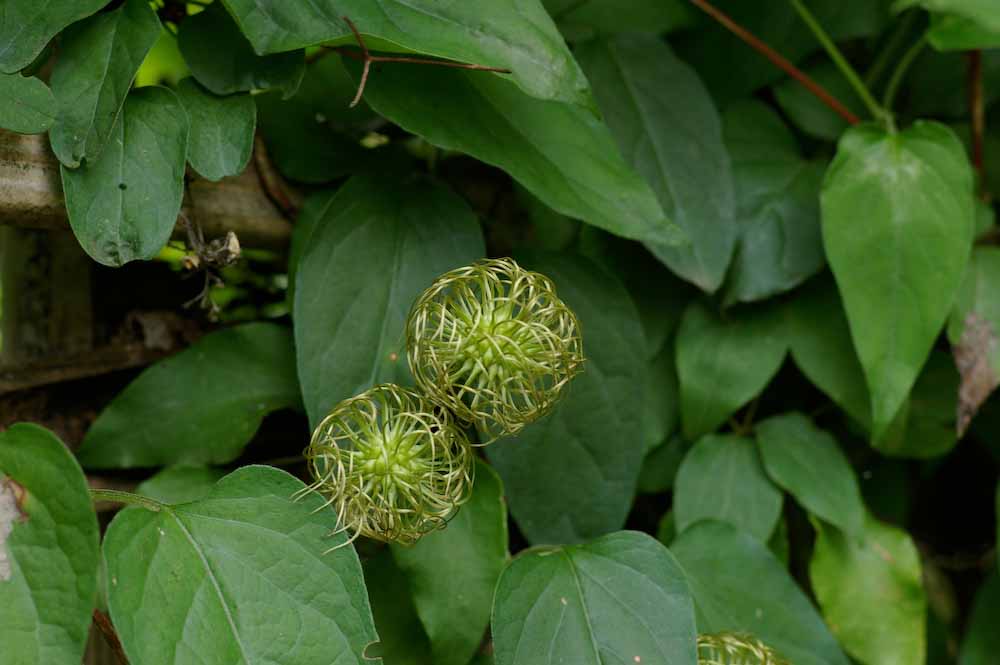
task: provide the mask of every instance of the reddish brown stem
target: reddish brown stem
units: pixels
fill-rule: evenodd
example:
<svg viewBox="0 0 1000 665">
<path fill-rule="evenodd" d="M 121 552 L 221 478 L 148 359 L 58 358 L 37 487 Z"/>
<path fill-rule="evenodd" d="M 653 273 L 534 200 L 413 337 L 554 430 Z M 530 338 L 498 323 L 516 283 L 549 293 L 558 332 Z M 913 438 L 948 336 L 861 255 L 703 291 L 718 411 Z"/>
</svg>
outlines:
<svg viewBox="0 0 1000 665">
<path fill-rule="evenodd" d="M 372 63 L 399 63 L 420 64 L 499 73 L 510 74 L 511 70 L 504 68 L 494 67 L 476 64 L 434 59 L 402 56 L 383 56 L 371 55 L 363 38 L 353 21 L 345 15 L 343 19 L 353 34 L 361 53 L 355 51 L 348 47 L 335 47 L 331 49 L 364 63 L 357 92 L 349 107 L 355 107 L 362 99 L 369 76 Z"/>
<path fill-rule="evenodd" d="M 970 112 L 972 143 L 972 162 L 978 176 L 981 190 L 985 191 L 984 154 L 984 139 L 985 127 L 982 80 L 982 54 L 980 50 L 973 50 L 968 53 L 968 97 Z"/>
<path fill-rule="evenodd" d="M 801 84 L 822 102 L 839 115 L 850 124 L 856 124 L 861 120 L 819 84 L 784 57 L 721 11 L 705 0 L 689 0 L 696 6 L 714 19 L 720 24 Z"/>
<path fill-rule="evenodd" d="M 129 662 L 109 616 L 97 609 L 94 609 L 92 616 L 95 625 L 103 635 L 107 643 L 118 659 L 121 665 L 129 665 Z"/>
</svg>

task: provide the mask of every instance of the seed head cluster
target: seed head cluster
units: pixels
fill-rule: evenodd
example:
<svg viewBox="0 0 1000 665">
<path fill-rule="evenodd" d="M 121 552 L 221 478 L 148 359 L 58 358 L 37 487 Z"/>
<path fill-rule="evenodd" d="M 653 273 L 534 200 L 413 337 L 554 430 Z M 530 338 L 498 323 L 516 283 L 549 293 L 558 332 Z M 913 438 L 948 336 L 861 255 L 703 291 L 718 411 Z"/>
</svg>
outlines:
<svg viewBox="0 0 1000 665">
<path fill-rule="evenodd" d="M 349 542 L 359 536 L 410 545 L 429 532 L 443 528 L 471 493 L 475 457 L 465 427 L 476 427 L 482 446 L 519 431 L 526 425 L 551 411 L 583 363 L 580 327 L 573 312 L 558 298 L 553 283 L 546 276 L 525 270 L 511 259 L 484 260 L 441 276 L 416 300 L 406 324 L 408 358 L 418 392 L 385 383 L 338 404 L 315 430 L 305 454 L 314 482 L 307 490 L 320 493 L 337 512 L 339 528 L 351 532 Z"/>
<path fill-rule="evenodd" d="M 770 648 L 761 641 L 750 635 L 738 633 L 699 634 L 697 642 L 698 658 L 698 665 L 788 665 L 787 661 L 781 658 Z"/>
</svg>

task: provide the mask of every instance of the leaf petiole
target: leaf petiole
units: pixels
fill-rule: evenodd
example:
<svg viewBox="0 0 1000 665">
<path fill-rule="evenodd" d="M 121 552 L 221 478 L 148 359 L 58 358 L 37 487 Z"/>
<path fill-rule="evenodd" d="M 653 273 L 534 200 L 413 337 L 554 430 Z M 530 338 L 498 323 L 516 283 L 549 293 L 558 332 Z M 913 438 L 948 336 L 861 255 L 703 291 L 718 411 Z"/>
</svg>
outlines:
<svg viewBox="0 0 1000 665">
<path fill-rule="evenodd" d="M 94 502 L 101 501 L 106 501 L 122 503 L 134 506 L 140 506 L 154 512 L 158 512 L 165 507 L 165 504 L 150 498 L 140 495 L 124 491 L 108 489 L 89 489 L 91 498 Z"/>
</svg>

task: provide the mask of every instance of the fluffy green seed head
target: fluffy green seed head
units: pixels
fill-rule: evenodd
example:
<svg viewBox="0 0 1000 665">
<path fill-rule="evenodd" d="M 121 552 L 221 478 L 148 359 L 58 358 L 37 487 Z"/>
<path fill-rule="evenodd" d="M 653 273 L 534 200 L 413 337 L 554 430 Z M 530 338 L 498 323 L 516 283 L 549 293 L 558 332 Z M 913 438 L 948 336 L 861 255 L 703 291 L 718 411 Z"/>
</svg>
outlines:
<svg viewBox="0 0 1000 665">
<path fill-rule="evenodd" d="M 699 665 L 788 665 L 788 663 L 762 642 L 750 635 L 735 633 L 719 633 L 715 634 L 703 634 L 698 636 L 697 644 Z"/>
<path fill-rule="evenodd" d="M 486 260 L 444 274 L 422 294 L 412 308 L 407 323 L 407 342 L 409 365 L 419 387 L 434 400 L 453 412 L 462 421 L 476 425 L 486 444 L 504 435 L 516 433 L 524 426 L 551 411 L 568 382 L 580 371 L 583 360 L 580 327 L 574 313 L 558 298 L 553 283 L 543 275 L 525 270 L 511 259 Z"/>
<path fill-rule="evenodd" d="M 310 445 L 305 454 L 315 483 L 308 489 L 321 493 L 337 512 L 340 527 L 353 533 L 351 540 L 361 535 L 388 542 L 412 544 L 425 534 L 443 527 L 461 504 L 469 498 L 473 480 L 473 457 L 468 440 L 448 412 L 416 393 L 392 384 L 384 384 L 338 404 L 314 431 Z"/>
</svg>

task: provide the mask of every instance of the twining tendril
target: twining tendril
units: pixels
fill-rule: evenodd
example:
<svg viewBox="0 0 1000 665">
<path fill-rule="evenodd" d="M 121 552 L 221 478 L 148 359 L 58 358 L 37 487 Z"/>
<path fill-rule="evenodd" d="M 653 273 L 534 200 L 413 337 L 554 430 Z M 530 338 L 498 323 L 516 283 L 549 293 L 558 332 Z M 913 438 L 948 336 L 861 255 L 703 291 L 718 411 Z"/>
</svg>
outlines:
<svg viewBox="0 0 1000 665">
<path fill-rule="evenodd" d="M 337 511 L 339 528 L 352 533 L 348 543 L 361 535 L 388 542 L 412 544 L 425 534 L 445 526 L 460 505 L 468 499 L 473 482 L 473 457 L 468 440 L 449 413 L 418 394 L 392 384 L 383 384 L 337 405 L 315 430 L 305 455 L 315 482 L 305 490 L 319 492 Z"/>
<path fill-rule="evenodd" d="M 771 649 L 759 640 L 750 635 L 738 633 L 699 634 L 697 642 L 698 656 L 698 665 L 788 665 L 787 661 L 781 658 Z"/>
<path fill-rule="evenodd" d="M 446 273 L 424 292 L 411 309 L 407 324 L 407 343 L 410 368 L 420 388 L 464 422 L 476 425 L 485 443 L 515 432 L 552 409 L 566 385 L 581 368 L 583 360 L 579 323 L 573 312 L 557 296 L 553 282 L 543 275 L 525 270 L 511 259 L 486 260 Z"/>
</svg>

